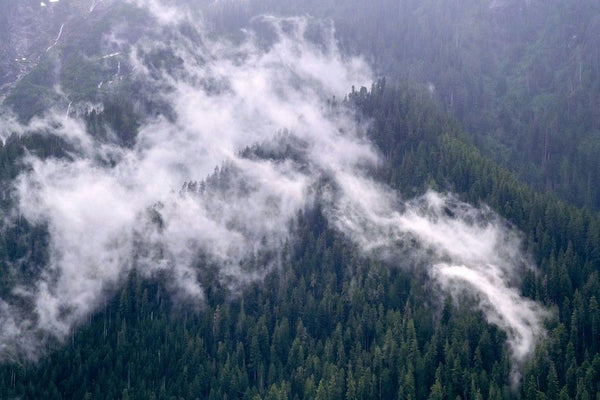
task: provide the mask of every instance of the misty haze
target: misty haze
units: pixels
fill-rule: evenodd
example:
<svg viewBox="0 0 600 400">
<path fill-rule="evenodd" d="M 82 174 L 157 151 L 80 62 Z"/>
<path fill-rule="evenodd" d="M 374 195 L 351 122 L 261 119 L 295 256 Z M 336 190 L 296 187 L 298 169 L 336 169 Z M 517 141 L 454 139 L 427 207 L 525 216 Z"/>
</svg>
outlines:
<svg viewBox="0 0 600 400">
<path fill-rule="evenodd" d="M 600 391 L 600 2 L 589 0 L 427 0 L 319 1 L 267 0 L 0 0 L 0 399 L 596 399 Z"/>
</svg>

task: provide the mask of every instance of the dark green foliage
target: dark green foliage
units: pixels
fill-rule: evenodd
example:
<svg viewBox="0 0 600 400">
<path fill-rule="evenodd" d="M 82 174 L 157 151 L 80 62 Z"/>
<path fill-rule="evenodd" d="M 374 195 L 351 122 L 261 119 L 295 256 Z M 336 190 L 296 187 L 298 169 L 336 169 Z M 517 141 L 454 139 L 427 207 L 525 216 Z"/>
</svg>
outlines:
<svg viewBox="0 0 600 400">
<path fill-rule="evenodd" d="M 525 233 L 524 240 L 539 266 L 541 274 L 525 276 L 522 291 L 530 297 L 556 307 L 559 320 L 553 323 L 549 337 L 526 371 L 522 388 L 526 398 L 528 388 L 532 390 L 530 377 L 535 377 L 535 392 L 556 391 L 554 383 L 539 383 L 542 378 L 546 379 L 550 363 L 554 365 L 559 378 L 558 385 L 567 385 L 569 395 L 588 395 L 593 398 L 598 390 L 595 384 L 586 384 L 585 379 L 578 383 L 577 376 L 589 376 L 592 381 L 598 372 L 593 366 L 596 359 L 600 362 L 598 351 L 598 315 L 597 300 L 600 287 L 598 267 L 600 263 L 599 218 L 597 214 L 570 206 L 550 195 L 540 194 L 518 182 L 514 176 L 487 159 L 463 138 L 455 125 L 441 114 L 423 104 L 418 93 L 411 95 L 409 90 L 386 89 L 382 81 L 370 91 L 355 92 L 349 99 L 374 118 L 372 135 L 382 149 L 387 149 L 385 155 L 388 167 L 385 177 L 406 193 L 420 191 L 429 186 L 452 190 L 473 203 L 483 202 L 491 206 Z"/>
<path fill-rule="evenodd" d="M 436 293 L 419 274 L 406 272 L 400 259 L 394 265 L 365 259 L 346 239 L 330 229 L 318 209 L 305 211 L 298 216 L 295 240 L 283 249 L 282 266 L 263 281 L 244 289 L 241 293 L 231 293 L 208 272 L 201 277 L 208 297 L 197 312 L 189 304 L 172 302 L 162 283 L 168 276 L 149 283 L 132 274 L 124 288 L 63 345 L 36 364 L 6 364 L 0 368 L 0 398 L 172 399 L 290 398 L 295 399 L 420 399 L 597 398 L 600 373 L 600 322 L 599 309 L 600 221 L 596 214 L 569 206 L 549 195 L 540 194 L 519 182 L 514 176 L 484 157 L 461 133 L 456 124 L 436 108 L 424 94 L 406 87 L 390 88 L 382 80 L 370 88 L 352 92 L 346 101 L 356 107 L 356 119 L 372 121 L 369 134 L 385 158 L 378 177 L 411 197 L 429 187 L 454 191 L 469 202 L 489 204 L 524 232 L 524 242 L 540 267 L 540 273 L 524 275 L 522 293 L 555 309 L 556 317 L 548 322 L 549 333 L 523 371 L 521 388 L 511 389 L 509 356 L 504 333 L 486 323 L 482 315 L 465 304 L 457 305 Z M 18 243 L 1 247 L 15 259 L 28 248 L 27 237 L 36 238 L 36 230 L 26 226 L 14 233 Z M 9 166 L 15 159 L 9 143 L 4 149 Z M 247 156 L 261 156 L 258 149 L 247 149 Z M 100 117 L 89 115 L 90 127 Z"/>
<path fill-rule="evenodd" d="M 394 398 L 399 393 L 410 392 L 423 399 L 443 383 L 446 391 L 468 393 L 472 386 L 488 389 L 486 376 L 496 374 L 499 387 L 508 386 L 508 366 L 503 334 L 483 323 L 483 318 L 447 305 L 445 322 L 435 327 L 431 323 L 438 320 L 429 292 L 423 289 L 421 282 L 398 268 L 362 260 L 345 240 L 325 227 L 315 230 L 313 222 L 323 217 L 308 212 L 299 217 L 299 242 L 291 250 L 281 270 L 268 276 L 265 282 L 248 288 L 232 302 L 221 302 L 222 295 L 209 296 L 199 314 L 186 311 L 187 305 L 173 305 L 160 284 L 141 281 L 134 273 L 123 290 L 60 349 L 41 361 L 40 366 L 5 366 L 0 371 L 0 397 L 20 394 L 24 398 L 109 398 L 143 399 L 152 398 L 255 398 L 343 399 L 348 398 Z M 488 343 L 488 357 L 480 364 L 475 357 L 480 343 Z"/>
<path fill-rule="evenodd" d="M 547 323 L 548 333 L 529 362 L 522 366 L 521 386 L 511 389 L 509 356 L 504 333 L 485 323 L 482 315 L 437 294 L 419 275 L 406 272 L 401 260 L 392 265 L 365 259 L 352 245 L 331 229 L 317 208 L 298 215 L 297 239 L 286 247 L 281 268 L 239 293 L 230 293 L 208 266 L 200 276 L 208 297 L 202 306 L 173 302 L 160 277 L 149 283 L 134 274 L 113 298 L 61 346 L 52 347 L 49 355 L 35 365 L 25 362 L 0 366 L 0 398 L 34 399 L 424 399 L 600 399 L 600 216 L 595 212 L 600 206 L 600 6 L 596 0 L 501 2 L 440 0 L 306 1 L 257 0 L 250 2 L 230 1 L 222 13 L 217 3 L 210 10 L 217 30 L 246 25 L 250 16 L 265 10 L 333 17 L 343 49 L 368 55 L 378 71 L 401 81 L 432 83 L 430 91 L 414 89 L 407 84 L 391 87 L 381 80 L 370 89 L 353 90 L 343 102 L 356 109 L 356 120 L 370 122 L 369 134 L 385 161 L 375 175 L 409 198 L 430 188 L 453 192 L 473 204 L 487 204 L 522 231 L 524 246 L 540 269 L 523 274 L 521 293 L 546 305 L 554 314 Z M 126 57 L 101 58 L 107 48 L 102 35 L 118 24 L 119 34 L 133 44 L 148 28 L 148 16 L 125 3 L 68 23 L 63 41 L 40 57 L 36 67 L 18 81 L 4 102 L 24 121 L 72 101 L 101 103 L 104 108 L 87 111 L 84 116 L 89 134 L 127 147 L 134 145 L 141 116 L 170 115 L 170 107 L 154 98 L 152 84 L 131 79 Z M 48 234 L 45 226 L 33 226 L 19 217 L 4 218 L 0 240 L 0 296 L 9 300 L 12 287 L 35 281 L 48 261 Z M 10 138 L 0 149 L 0 210 L 8 211 L 12 203 L 10 184 L 23 168 L 22 159 L 28 151 L 43 157 L 69 157 L 69 147 L 58 138 L 44 133 Z M 164 71 L 176 74 L 182 61 L 165 50 L 137 55 L 148 63 L 152 75 Z M 246 150 L 244 156 L 277 159 L 291 154 L 272 154 L 258 146 Z M 223 184 L 224 174 L 215 173 L 213 184 Z M 317 27 L 310 38 L 319 43 Z"/>
</svg>

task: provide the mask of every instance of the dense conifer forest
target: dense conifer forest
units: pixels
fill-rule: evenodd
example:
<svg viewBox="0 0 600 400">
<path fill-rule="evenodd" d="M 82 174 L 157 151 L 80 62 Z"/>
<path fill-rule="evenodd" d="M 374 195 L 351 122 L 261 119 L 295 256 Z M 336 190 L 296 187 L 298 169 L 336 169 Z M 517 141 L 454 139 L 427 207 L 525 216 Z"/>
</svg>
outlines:
<svg viewBox="0 0 600 400">
<path fill-rule="evenodd" d="M 393 263 L 375 262 L 360 255 L 351 243 L 331 230 L 317 208 L 297 215 L 297 242 L 286 244 L 282 268 L 270 274 L 263 283 L 232 293 L 206 275 L 207 299 L 199 311 L 187 310 L 185 305 L 173 303 L 160 281 L 146 282 L 132 273 L 122 291 L 38 365 L 8 364 L 2 367 L 2 398 L 21 395 L 25 398 L 165 398 L 269 398 L 339 399 L 380 398 L 524 398 L 595 398 L 599 391 L 600 357 L 598 301 L 600 290 L 597 266 L 600 262 L 600 220 L 596 214 L 569 206 L 551 195 L 540 194 L 520 183 L 513 175 L 482 156 L 451 119 L 418 92 L 406 87 L 388 87 L 381 81 L 371 89 L 350 93 L 347 101 L 356 106 L 357 115 L 375 118 L 370 134 L 381 148 L 389 150 L 381 176 L 406 193 L 432 186 L 452 190 L 471 201 L 488 203 L 524 232 L 541 272 L 523 277 L 522 294 L 551 306 L 556 314 L 549 323 L 549 333 L 523 370 L 522 386 L 511 386 L 509 363 L 504 333 L 486 323 L 481 313 L 467 312 L 469 298 L 457 303 L 443 297 L 420 278 Z M 25 226 L 2 243 L 5 254 L 30 247 L 39 233 Z M 2 158 L 10 165 L 8 148 Z"/>
<path fill-rule="evenodd" d="M 340 47 L 349 54 L 366 54 L 380 78 L 369 86 L 347 87 L 347 95 L 327 98 L 328 114 L 345 113 L 377 151 L 380 161 L 371 171 L 375 178 L 408 200 L 434 190 L 497 213 L 510 228 L 520 232 L 521 249 L 536 267 L 524 270 L 517 282 L 517 293 L 545 307 L 544 332 L 531 355 L 516 364 L 504 329 L 489 321 L 475 294 L 450 295 L 409 257 L 374 257 L 338 229 L 318 202 L 295 210 L 289 234 L 272 254 L 255 251 L 247 262 L 252 271 L 274 256 L 279 261 L 259 279 L 229 285 L 212 261 L 201 257 L 194 261 L 203 300 L 185 298 L 171 283 L 178 271 L 163 268 L 149 277 L 135 267 L 107 286 L 101 304 L 61 338 L 37 332 L 44 346 L 31 358 L 2 347 L 12 325 L 0 326 L 0 399 L 413 399 L 524 399 L 600 399 L 600 158 L 598 26 L 600 11 L 595 1 L 537 2 L 440 1 L 310 2 L 222 2 L 207 9 L 214 32 L 227 32 L 235 43 L 240 26 L 257 23 L 251 16 L 265 11 L 333 18 Z M 41 58 L 35 67 L 8 88 L 3 107 L 15 114 L 0 129 L 4 141 L 0 150 L 0 205 L 3 215 L 0 252 L 0 311 L 9 303 L 25 314 L 35 301 L 15 289 L 52 275 L 45 269 L 51 258 L 52 220 L 30 221 L 14 213 L 15 204 L 23 200 L 14 194 L 24 172 L 39 168 L 29 159 L 74 161 L 79 150 L 69 137 L 52 133 L 52 123 L 25 135 L 16 131 L 58 103 L 98 143 L 133 149 L 147 120 L 162 115 L 166 121 L 176 120 L 176 111 L 152 93 L 163 89 L 156 81 L 136 79 L 134 72 L 144 64 L 153 78 L 166 69 L 175 78 L 188 59 L 162 51 L 137 54 L 146 64 L 117 56 L 99 59 L 97 31 L 114 18 L 128 39 L 148 18 L 127 3 L 84 21 L 93 27 Z M 239 159 L 300 165 L 299 170 L 310 170 L 297 146 L 289 145 L 283 156 L 261 143 L 239 150 Z M 232 166 L 224 163 L 209 177 L 190 177 L 181 190 L 201 193 L 207 187 L 230 188 Z M 151 221 L 159 232 L 166 226 L 157 203 Z M 219 81 L 208 80 L 209 92 L 234 90 Z M 113 154 L 97 162 L 108 170 L 119 162 Z M 103 107 L 70 108 L 79 102 Z"/>
</svg>

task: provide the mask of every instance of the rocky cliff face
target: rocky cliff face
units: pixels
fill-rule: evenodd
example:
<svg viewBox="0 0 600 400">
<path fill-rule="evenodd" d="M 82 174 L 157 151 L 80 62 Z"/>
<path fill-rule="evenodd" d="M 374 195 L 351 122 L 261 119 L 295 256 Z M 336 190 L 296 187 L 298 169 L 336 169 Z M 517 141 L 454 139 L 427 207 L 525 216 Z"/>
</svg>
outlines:
<svg viewBox="0 0 600 400">
<path fill-rule="evenodd" d="M 29 72 L 36 66 L 40 58 L 55 42 L 63 25 L 67 22 L 76 18 L 80 18 L 94 9 L 101 0 L 44 0 L 20 0 L 18 1 L 6 1 L 0 2 L 0 101 L 6 94 L 12 85 Z"/>
<path fill-rule="evenodd" d="M 14 81 L 32 67 L 41 52 L 50 39 L 52 27 L 55 23 L 55 13 L 58 3 L 42 6 L 39 1 L 9 1 L 0 3 L 0 34 L 2 38 L 0 42 L 0 86 Z"/>
</svg>

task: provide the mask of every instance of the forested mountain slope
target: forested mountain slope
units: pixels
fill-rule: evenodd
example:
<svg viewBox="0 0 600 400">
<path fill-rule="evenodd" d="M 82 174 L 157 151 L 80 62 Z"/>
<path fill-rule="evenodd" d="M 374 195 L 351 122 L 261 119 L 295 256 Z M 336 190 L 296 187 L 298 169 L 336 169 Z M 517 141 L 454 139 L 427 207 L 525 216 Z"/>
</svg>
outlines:
<svg viewBox="0 0 600 400">
<path fill-rule="evenodd" d="M 600 218 L 598 214 L 597 97 L 596 21 L 599 8 L 595 2 L 481 1 L 322 2 L 236 1 L 121 2 L 53 2 L 50 23 L 64 25 L 60 40 L 49 34 L 34 46 L 39 58 L 18 76 L 8 67 L 6 97 L 0 117 L 0 203 L 2 212 L 0 246 L 0 398 L 47 399 L 280 399 L 510 399 L 592 399 L 600 396 Z M 333 17 L 335 24 L 314 17 L 251 17 L 263 11 Z M 389 76 L 372 84 L 371 71 L 363 53 L 378 74 Z M 39 5 L 33 3 L 16 14 L 27 15 Z M 200 8 L 207 18 L 196 26 Z"/>
<path fill-rule="evenodd" d="M 393 80 L 407 80 L 428 87 L 434 97 L 459 120 L 481 150 L 539 190 L 548 190 L 577 205 L 597 209 L 600 202 L 598 152 L 600 63 L 598 53 L 600 7 L 596 1 L 569 0 L 564 2 L 530 1 L 397 1 L 379 0 L 367 3 L 361 1 L 337 2 L 329 1 L 309 2 L 254 0 L 250 1 L 227 0 L 218 2 L 198 1 L 190 3 L 190 8 L 207 16 L 207 26 L 234 37 L 259 14 L 310 15 L 334 20 L 338 39 L 346 52 L 367 56 L 380 76 Z M 84 2 L 51 3 L 51 7 L 41 7 L 34 1 L 16 7 L 7 3 L 2 14 L 9 23 L 3 24 L 8 40 L 2 49 L 4 82 L 11 82 L 41 61 L 41 71 L 22 85 L 16 96 L 31 96 L 32 84 L 40 90 L 57 83 L 57 79 L 48 77 L 49 60 L 44 48 L 52 46 L 61 25 L 65 24 L 64 36 L 76 40 L 84 54 L 91 55 L 99 51 L 97 30 L 119 25 L 118 21 L 133 15 L 124 7 L 111 6 L 107 16 L 106 2 L 93 2 L 93 8 Z M 90 63 L 65 48 L 61 57 L 66 69 L 58 80 L 69 80 L 68 73 L 81 74 L 69 64 Z M 78 95 L 72 99 L 67 86 L 63 99 L 55 96 L 52 101 L 64 101 L 93 96 L 97 86 L 82 87 L 88 82 L 82 82 L 77 89 Z M 27 117 L 43 108 L 43 100 L 30 99 L 26 107 L 15 104 L 14 98 L 8 102 Z M 108 67 L 95 65 L 89 78 L 111 81 Z M 81 19 L 87 24 L 97 24 L 92 31 L 82 28 Z"/>
<path fill-rule="evenodd" d="M 207 302 L 197 314 L 171 301 L 159 281 L 148 284 L 133 274 L 119 295 L 94 316 L 62 347 L 36 365 L 5 365 L 2 369 L 2 397 L 41 398 L 259 398 L 464 398 L 594 398 L 598 392 L 597 378 L 600 373 L 598 299 L 600 292 L 597 267 L 600 261 L 599 216 L 570 207 L 550 196 L 536 194 L 466 143 L 460 129 L 421 94 L 405 88 L 385 88 L 381 83 L 369 91 L 354 92 L 349 98 L 362 116 L 375 118 L 369 134 L 387 153 L 383 178 L 408 193 L 431 185 L 455 191 L 465 198 L 490 204 L 526 233 L 528 244 L 540 266 L 540 273 L 525 276 L 521 288 L 524 294 L 554 308 L 555 316 L 548 321 L 548 337 L 541 343 L 532 360 L 523 366 L 523 385 L 511 387 L 509 356 L 503 332 L 485 323 L 481 313 L 466 312 L 471 301 L 466 297 L 458 304 L 442 296 L 420 276 L 405 272 L 401 261 L 391 263 L 366 260 L 354 246 L 330 228 L 318 209 L 298 214 L 298 242 L 287 244 L 281 269 L 269 275 L 264 283 L 245 289 L 237 296 L 206 274 Z"/>
<path fill-rule="evenodd" d="M 265 12 L 288 14 L 308 13 L 333 20 L 342 45 L 349 51 L 368 55 L 381 76 L 420 83 L 429 89 L 442 105 L 460 121 L 482 151 L 540 190 L 548 190 L 575 204 L 597 209 L 600 204 L 600 170 L 598 158 L 600 130 L 599 122 L 600 64 L 599 52 L 600 4 L 593 0 L 572 0 L 557 2 L 538 0 L 497 0 L 423 1 L 401 0 L 296 2 L 263 0 L 243 1 L 232 0 L 215 3 L 210 10 L 216 15 L 217 25 L 226 31 L 245 23 L 254 15 Z"/>
</svg>

